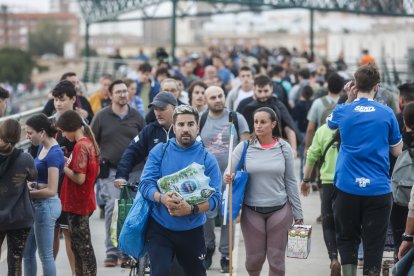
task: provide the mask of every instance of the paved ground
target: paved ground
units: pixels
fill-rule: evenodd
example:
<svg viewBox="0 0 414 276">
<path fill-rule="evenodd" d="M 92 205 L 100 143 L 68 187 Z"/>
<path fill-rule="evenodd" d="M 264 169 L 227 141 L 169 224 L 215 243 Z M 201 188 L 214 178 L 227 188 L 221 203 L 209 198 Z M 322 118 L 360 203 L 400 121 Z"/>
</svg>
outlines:
<svg viewBox="0 0 414 276">
<path fill-rule="evenodd" d="M 313 275 L 318 276 L 329 275 L 329 261 L 325 246 L 323 241 L 321 224 L 317 224 L 315 221 L 320 212 L 320 202 L 318 192 L 314 192 L 307 198 L 301 197 L 306 224 L 312 224 L 313 228 L 311 248 L 311 252 L 308 259 L 300 259 L 286 258 L 286 275 Z M 99 219 L 97 212 L 91 218 L 91 228 L 93 243 L 98 264 L 98 275 L 114 276 L 129 275 L 129 271 L 119 267 L 111 268 L 105 268 L 102 264 L 105 257 L 104 241 L 105 237 L 104 232 L 104 220 Z M 234 253 L 234 268 L 233 275 L 245 276 L 247 274 L 244 267 L 245 251 L 243 238 L 238 224 L 236 225 L 236 241 Z M 61 240 L 61 248 L 57 260 L 57 276 L 71 276 L 69 266 L 65 252 L 65 246 L 63 240 Z M 220 271 L 220 263 L 219 265 L 220 254 L 215 253 L 213 261 L 213 265 L 206 275 L 210 276 L 223 275 Z M 0 265 L 0 276 L 6 275 L 7 267 L 6 260 L 5 247 L 3 244 Z M 261 275 L 268 275 L 268 266 L 266 262 Z M 360 268 L 357 275 L 362 275 Z M 41 267 L 40 262 L 38 266 L 40 273 Z M 215 232 L 218 234 L 218 227 Z"/>
</svg>

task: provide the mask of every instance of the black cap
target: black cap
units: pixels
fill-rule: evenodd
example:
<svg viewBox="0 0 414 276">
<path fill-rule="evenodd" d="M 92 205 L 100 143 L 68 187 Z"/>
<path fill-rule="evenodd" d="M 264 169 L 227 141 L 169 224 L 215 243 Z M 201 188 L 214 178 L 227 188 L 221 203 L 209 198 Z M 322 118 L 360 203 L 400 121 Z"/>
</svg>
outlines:
<svg viewBox="0 0 414 276">
<path fill-rule="evenodd" d="M 154 98 L 152 102 L 153 103 L 150 103 L 148 107 L 155 106 L 160 108 L 164 108 L 169 104 L 176 106 L 178 105 L 177 100 L 172 93 L 168 92 L 159 92 Z"/>
</svg>

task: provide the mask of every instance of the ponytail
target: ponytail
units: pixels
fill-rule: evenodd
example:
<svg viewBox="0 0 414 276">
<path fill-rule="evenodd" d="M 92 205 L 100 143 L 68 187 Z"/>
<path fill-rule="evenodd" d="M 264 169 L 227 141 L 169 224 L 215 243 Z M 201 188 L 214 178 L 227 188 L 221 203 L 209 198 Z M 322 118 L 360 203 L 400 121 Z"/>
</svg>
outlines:
<svg viewBox="0 0 414 276">
<path fill-rule="evenodd" d="M 14 148 L 16 143 L 17 144 L 20 140 L 21 132 L 21 128 L 20 124 L 17 120 L 13 119 L 9 119 L 5 121 L 0 125 L 0 138 L 2 141 L 2 143 L 0 143 L 0 152 L 3 153 L 10 153 Z"/>
<path fill-rule="evenodd" d="M 100 149 L 98 144 L 96 140 L 93 132 L 89 125 L 83 120 L 82 121 L 83 125 L 83 129 L 85 133 L 85 134 L 93 143 L 97 157 L 98 156 L 99 158 L 100 154 Z"/>
<path fill-rule="evenodd" d="M 78 130 L 78 129 L 82 129 L 86 137 L 90 139 L 93 143 L 97 157 L 98 156 L 99 158 L 100 154 L 100 150 L 95 138 L 95 137 L 91 129 L 88 125 L 81 117 L 79 114 L 72 110 L 69 110 L 60 115 L 56 124 L 62 131 L 74 132 Z"/>
</svg>

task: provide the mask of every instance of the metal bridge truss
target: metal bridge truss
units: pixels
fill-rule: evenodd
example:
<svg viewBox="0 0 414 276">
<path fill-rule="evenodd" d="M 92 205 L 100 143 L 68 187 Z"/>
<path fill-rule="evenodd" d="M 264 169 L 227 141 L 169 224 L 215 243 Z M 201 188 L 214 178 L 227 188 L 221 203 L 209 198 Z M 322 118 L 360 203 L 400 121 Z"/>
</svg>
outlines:
<svg viewBox="0 0 414 276">
<path fill-rule="evenodd" d="M 90 24 L 93 23 L 105 22 L 160 19 L 166 19 L 172 17 L 170 15 L 159 16 L 158 9 L 160 5 L 166 3 L 172 3 L 176 8 L 176 17 L 199 16 L 207 16 L 226 13 L 236 13 L 249 11 L 258 12 L 275 9 L 283 9 L 298 8 L 329 12 L 342 12 L 360 14 L 403 17 L 414 17 L 414 0 L 222 0 L 214 1 L 203 0 L 199 1 L 177 0 L 78 0 L 85 21 Z M 142 12 L 142 17 L 126 18 L 119 18 L 120 16 L 138 10 Z M 207 6 L 200 10 L 194 8 L 197 3 L 203 3 Z"/>
</svg>

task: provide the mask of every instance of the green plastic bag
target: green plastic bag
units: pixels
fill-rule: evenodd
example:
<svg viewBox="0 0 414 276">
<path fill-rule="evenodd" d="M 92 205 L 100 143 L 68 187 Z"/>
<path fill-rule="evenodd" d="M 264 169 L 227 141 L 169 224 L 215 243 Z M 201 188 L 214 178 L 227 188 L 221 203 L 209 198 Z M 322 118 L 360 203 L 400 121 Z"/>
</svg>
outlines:
<svg viewBox="0 0 414 276">
<path fill-rule="evenodd" d="M 118 201 L 118 209 L 117 230 L 117 237 L 119 240 L 119 235 L 121 231 L 122 227 L 127 216 L 129 211 L 133 205 L 134 199 L 131 194 L 130 188 L 128 187 L 123 187 L 120 194 L 120 198 Z"/>
<path fill-rule="evenodd" d="M 119 199 L 116 199 L 115 201 L 113 213 L 111 221 L 110 232 L 111 241 L 116 248 L 118 245 L 118 239 L 119 233 L 117 229 L 118 225 L 118 203 Z"/>
</svg>

